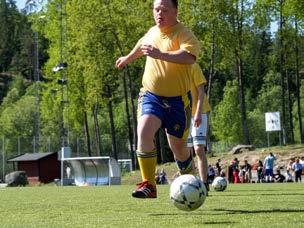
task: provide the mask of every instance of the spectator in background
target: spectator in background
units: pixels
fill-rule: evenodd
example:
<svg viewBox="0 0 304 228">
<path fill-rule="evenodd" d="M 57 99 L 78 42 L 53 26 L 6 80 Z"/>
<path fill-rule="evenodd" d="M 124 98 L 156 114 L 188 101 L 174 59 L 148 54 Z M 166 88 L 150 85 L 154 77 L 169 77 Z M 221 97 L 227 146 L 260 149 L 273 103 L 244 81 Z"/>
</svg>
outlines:
<svg viewBox="0 0 304 228">
<path fill-rule="evenodd" d="M 288 162 L 286 170 L 291 171 L 292 171 L 292 166 L 294 162 L 294 159 L 290 159 Z"/>
<path fill-rule="evenodd" d="M 275 178 L 275 182 L 280 183 L 284 182 L 285 180 L 285 179 L 284 175 L 281 174 L 280 169 L 278 169 L 274 177 Z"/>
<path fill-rule="evenodd" d="M 233 171 L 233 179 L 234 177 L 233 183 L 240 183 L 240 176 L 239 178 L 240 173 L 239 164 L 239 160 L 236 158 L 234 158 Z"/>
<path fill-rule="evenodd" d="M 157 170 L 157 172 L 155 176 L 156 182 L 158 184 L 167 184 L 166 171 L 165 173 L 164 169 L 161 169 L 161 171 Z"/>
<path fill-rule="evenodd" d="M 266 181 L 268 182 L 272 182 L 273 174 L 274 160 L 275 162 L 276 158 L 273 154 L 273 153 L 269 152 L 271 153 L 265 158 L 264 162 L 263 166 L 264 165 Z"/>
<path fill-rule="evenodd" d="M 224 170 L 221 170 L 220 175 L 220 177 L 224 177 L 225 179 L 226 175 L 226 174 Z"/>
<path fill-rule="evenodd" d="M 208 167 L 208 182 L 210 185 L 213 181 L 215 177 L 215 171 L 212 165 L 209 164 Z"/>
<path fill-rule="evenodd" d="M 302 165 L 300 164 L 300 160 L 298 157 L 295 162 L 294 164 L 293 162 L 292 168 L 295 174 L 295 182 L 298 182 L 298 179 L 301 183 L 302 168 Z"/>
<path fill-rule="evenodd" d="M 299 162 L 302 166 L 302 173 L 304 176 L 304 156 L 302 156 L 300 160 L 299 161 Z"/>
<path fill-rule="evenodd" d="M 233 183 L 234 181 L 233 173 L 234 165 L 234 161 L 231 161 L 230 165 L 228 167 L 227 171 L 228 179 L 229 183 Z"/>
<path fill-rule="evenodd" d="M 263 167 L 263 163 L 260 159 L 258 162 L 257 173 L 258 178 L 257 182 L 260 183 L 262 183 L 264 178 L 263 171 L 264 170 Z"/>
<path fill-rule="evenodd" d="M 235 166 L 239 167 L 237 166 L 239 166 L 239 162 L 238 157 L 237 159 L 235 156 L 234 161 Z"/>
<path fill-rule="evenodd" d="M 215 165 L 217 170 L 217 176 L 220 176 L 222 168 L 221 167 L 221 163 L 220 165 L 221 159 L 218 159 Z"/>
<path fill-rule="evenodd" d="M 287 169 L 286 172 L 286 182 L 293 182 L 293 178 L 290 170 Z"/>
<path fill-rule="evenodd" d="M 242 166 L 243 174 L 243 183 L 250 183 L 251 181 L 251 173 L 252 167 L 248 162 L 247 160 L 244 160 L 244 165 Z"/>
</svg>

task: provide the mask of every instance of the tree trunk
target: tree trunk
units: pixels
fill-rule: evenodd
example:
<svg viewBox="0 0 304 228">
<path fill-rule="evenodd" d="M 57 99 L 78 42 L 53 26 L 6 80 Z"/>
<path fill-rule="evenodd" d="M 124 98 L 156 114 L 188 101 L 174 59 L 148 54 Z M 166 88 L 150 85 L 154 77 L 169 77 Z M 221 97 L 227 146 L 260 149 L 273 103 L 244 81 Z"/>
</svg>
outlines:
<svg viewBox="0 0 304 228">
<path fill-rule="evenodd" d="M 215 37 L 214 29 L 213 27 L 212 33 L 212 37 L 211 52 L 210 69 L 209 73 L 208 82 L 207 94 L 208 102 L 210 102 L 211 87 L 213 78 L 215 75 L 214 64 L 215 66 L 215 48 L 216 50 Z"/>
<path fill-rule="evenodd" d="M 289 131 L 287 131 L 291 134 L 290 138 L 291 136 L 290 141 L 293 145 L 294 143 L 294 128 L 293 124 L 292 107 L 292 103 L 293 103 L 291 99 L 290 82 L 291 80 L 289 75 L 286 69 L 287 82 L 287 86 L 288 100 L 288 104 L 289 120 Z"/>
<path fill-rule="evenodd" d="M 295 17 L 295 27 L 296 43 L 295 47 L 296 63 L 296 96 L 298 109 L 298 113 L 299 128 L 300 138 L 302 145 L 304 142 L 304 134 L 302 126 L 301 105 L 300 99 L 301 101 L 300 94 L 300 87 L 301 87 L 299 71 L 299 49 L 298 44 L 299 46 L 298 39 L 298 26 L 297 17 Z"/>
<path fill-rule="evenodd" d="M 134 103 L 134 95 L 133 97 L 134 87 L 132 81 L 130 72 L 128 67 L 126 67 L 126 71 L 128 78 L 129 85 L 130 97 L 131 108 L 132 114 L 132 118 L 133 140 L 135 148 L 132 148 L 136 150 L 137 148 L 137 111 L 136 107 Z"/>
<path fill-rule="evenodd" d="M 129 143 L 130 151 L 131 153 L 132 167 L 136 167 L 135 156 L 133 144 L 133 134 L 130 120 L 130 116 L 128 103 L 128 99 L 127 86 L 125 74 L 124 73 L 123 80 L 124 96 L 125 102 L 125 106 L 127 118 L 128 131 Z"/>
<path fill-rule="evenodd" d="M 286 126 L 285 122 L 286 118 L 285 109 L 285 85 L 284 66 L 284 59 L 283 40 L 283 26 L 284 22 L 283 17 L 283 1 L 285 0 L 281 0 L 280 3 L 280 24 L 279 28 L 280 40 L 280 62 L 279 66 L 280 70 L 279 69 L 281 76 L 281 101 L 282 123 L 281 138 L 284 145 L 286 144 Z"/>
<path fill-rule="evenodd" d="M 98 114 L 99 106 L 98 101 L 95 103 L 93 115 L 94 117 L 94 130 L 96 142 L 96 154 L 99 156 L 101 156 L 101 146 L 100 131 L 98 119 Z"/>
<path fill-rule="evenodd" d="M 87 147 L 88 156 L 91 157 L 92 155 L 91 147 L 90 142 L 90 136 L 88 124 L 87 117 L 87 113 L 88 112 L 84 111 L 84 127 L 85 139 Z"/>
<path fill-rule="evenodd" d="M 238 81 L 239 93 L 240 109 L 241 113 L 241 117 L 243 133 L 245 142 L 244 143 L 248 145 L 252 144 L 250 142 L 249 132 L 247 124 L 247 119 L 246 108 L 244 91 L 243 78 L 243 65 L 242 61 L 238 55 L 239 54 L 236 54 L 237 68 Z"/>
<path fill-rule="evenodd" d="M 243 62 L 242 58 L 243 42 L 243 13 L 244 7 L 243 0 L 241 0 L 241 11 L 237 10 L 238 11 L 237 16 L 237 22 L 236 20 L 237 27 L 238 47 L 235 51 L 236 64 L 237 68 L 237 75 L 238 83 L 239 97 L 240 105 L 241 117 L 243 133 L 245 142 L 244 143 L 248 145 L 250 145 L 250 141 L 249 132 L 247 124 L 247 119 L 246 108 L 244 91 L 243 74 Z M 239 8 L 239 4 L 237 1 L 237 9 Z"/>
<path fill-rule="evenodd" d="M 118 160 L 117 148 L 116 135 L 114 120 L 113 113 L 112 101 L 110 100 L 108 103 L 108 108 L 110 124 L 111 133 L 112 141 L 112 154 L 115 159 Z M 109 87 L 107 87 L 108 91 L 109 95 L 110 93 L 110 91 Z"/>
</svg>

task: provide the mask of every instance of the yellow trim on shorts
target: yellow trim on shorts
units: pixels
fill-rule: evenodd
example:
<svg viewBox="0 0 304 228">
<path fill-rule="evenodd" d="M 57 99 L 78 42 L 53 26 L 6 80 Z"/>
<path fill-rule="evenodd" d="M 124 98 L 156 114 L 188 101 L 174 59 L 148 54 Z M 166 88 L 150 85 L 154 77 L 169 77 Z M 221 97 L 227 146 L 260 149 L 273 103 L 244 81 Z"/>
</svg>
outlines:
<svg viewBox="0 0 304 228">
<path fill-rule="evenodd" d="M 184 105 L 184 110 L 186 122 L 185 123 L 185 129 L 182 138 L 183 140 L 187 140 L 188 137 L 190 132 L 190 127 L 192 114 L 191 105 L 190 101 L 189 96 L 187 93 L 186 95 L 182 96 L 182 100 Z"/>
</svg>

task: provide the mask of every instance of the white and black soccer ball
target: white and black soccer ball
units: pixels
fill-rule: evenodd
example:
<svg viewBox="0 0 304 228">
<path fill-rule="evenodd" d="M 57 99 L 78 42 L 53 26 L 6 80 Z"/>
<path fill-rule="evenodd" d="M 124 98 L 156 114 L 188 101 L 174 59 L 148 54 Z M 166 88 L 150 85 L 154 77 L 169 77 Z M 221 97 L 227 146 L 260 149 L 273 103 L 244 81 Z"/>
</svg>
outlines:
<svg viewBox="0 0 304 228">
<path fill-rule="evenodd" d="M 206 196 L 207 193 L 205 185 L 197 178 L 194 176 L 189 174 L 185 174 L 178 177 L 173 181 L 170 187 L 170 198 L 175 206 L 179 209 L 181 210 L 188 211 L 192 211 L 198 208 L 204 203 Z"/>
<path fill-rule="evenodd" d="M 227 187 L 228 184 L 226 178 L 222 177 L 217 177 L 213 180 L 212 184 L 212 188 L 213 187 L 215 191 L 224 191 Z"/>
</svg>

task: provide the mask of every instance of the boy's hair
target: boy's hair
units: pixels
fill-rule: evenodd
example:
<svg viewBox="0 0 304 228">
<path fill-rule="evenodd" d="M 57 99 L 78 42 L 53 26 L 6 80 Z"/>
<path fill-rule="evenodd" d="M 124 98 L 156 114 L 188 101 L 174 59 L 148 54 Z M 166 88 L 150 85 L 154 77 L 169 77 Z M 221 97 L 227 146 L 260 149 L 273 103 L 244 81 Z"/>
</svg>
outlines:
<svg viewBox="0 0 304 228">
<path fill-rule="evenodd" d="M 178 0 L 171 0 L 171 1 L 173 5 L 177 10 L 178 7 Z M 154 1 L 153 0 L 153 2 L 154 2 Z"/>
<path fill-rule="evenodd" d="M 171 0 L 173 4 L 176 9 L 178 8 L 178 0 Z"/>
</svg>

